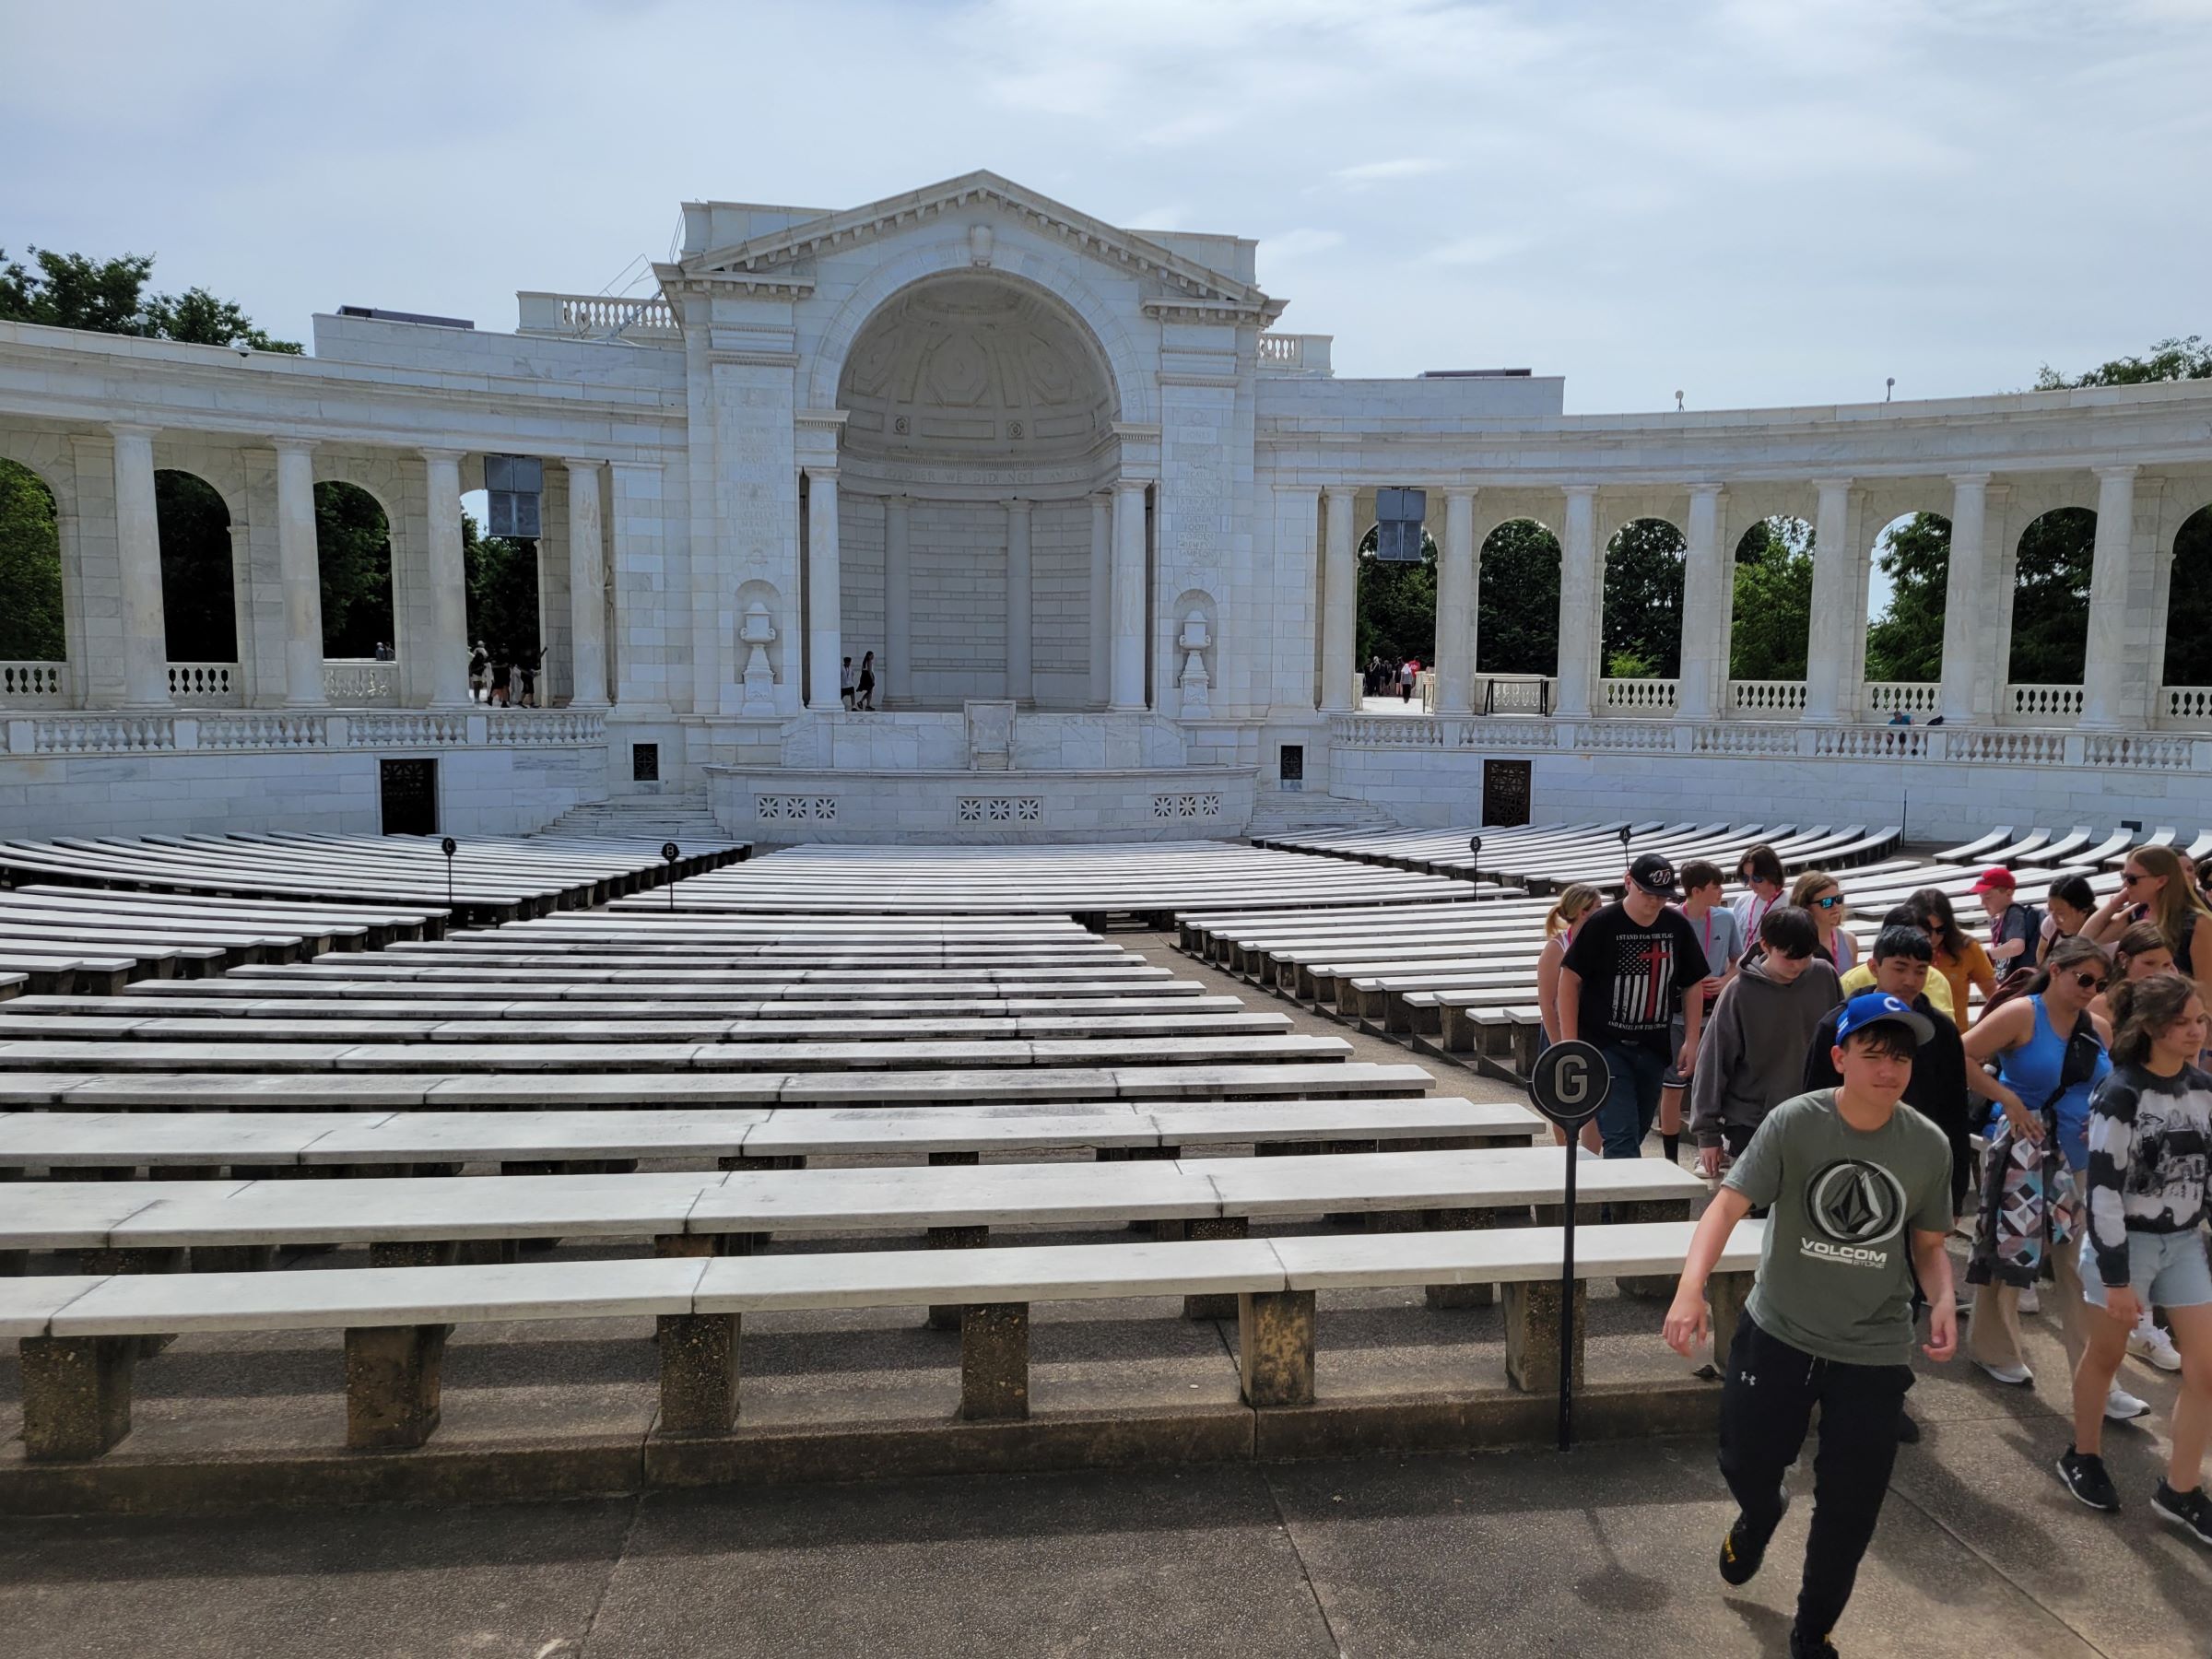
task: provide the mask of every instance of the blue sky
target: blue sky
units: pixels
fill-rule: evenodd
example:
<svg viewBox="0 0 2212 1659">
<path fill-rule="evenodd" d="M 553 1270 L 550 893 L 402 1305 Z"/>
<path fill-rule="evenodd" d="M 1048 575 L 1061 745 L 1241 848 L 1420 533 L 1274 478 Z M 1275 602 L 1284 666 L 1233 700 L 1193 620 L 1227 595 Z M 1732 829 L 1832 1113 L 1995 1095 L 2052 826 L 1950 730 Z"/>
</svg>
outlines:
<svg viewBox="0 0 2212 1659">
<path fill-rule="evenodd" d="M 346 301 L 457 314 L 511 329 L 516 288 L 597 291 L 640 255 L 665 256 L 681 199 L 705 196 L 843 206 L 986 166 L 1113 222 L 1257 236 L 1264 284 L 1292 300 L 1283 329 L 1334 334 L 1340 375 L 1512 364 L 1565 375 L 1571 411 L 1734 406 L 1879 398 L 1891 374 L 1900 398 L 2020 388 L 2044 361 L 2076 368 L 2177 333 L 2212 332 L 2212 217 L 2203 210 L 2212 145 L 2212 0 L 1778 0 L 1772 4 L 1447 5 L 1414 0 L 1003 0 L 947 3 L 407 5 L 12 5 L 0 61 L 0 246 L 158 253 L 157 281 L 232 293 L 272 332 L 303 338 L 311 313 Z"/>
</svg>

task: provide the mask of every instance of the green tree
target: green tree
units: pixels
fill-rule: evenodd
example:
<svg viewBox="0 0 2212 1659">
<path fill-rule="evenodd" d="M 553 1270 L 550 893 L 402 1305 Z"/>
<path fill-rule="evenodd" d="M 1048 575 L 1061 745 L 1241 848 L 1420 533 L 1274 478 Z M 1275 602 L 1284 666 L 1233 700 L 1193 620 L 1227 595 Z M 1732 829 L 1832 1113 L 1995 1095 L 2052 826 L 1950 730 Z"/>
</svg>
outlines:
<svg viewBox="0 0 2212 1659">
<path fill-rule="evenodd" d="M 167 656 L 176 662 L 235 662 L 238 657 L 229 513 L 218 491 L 191 473 L 163 469 L 155 474 L 156 513 L 162 577 Z"/>
<path fill-rule="evenodd" d="M 1733 577 L 1730 678 L 1748 680 L 1803 680 L 1806 676 L 1813 575 L 1813 531 L 1804 520 L 1773 516 L 1751 526 L 1737 542 Z"/>
<path fill-rule="evenodd" d="M 1644 518 L 1630 521 L 1612 539 L 1606 560 L 1603 645 L 1608 674 L 1614 677 L 1672 677 L 1679 674 L 1685 539 L 1677 528 L 1664 520 Z M 1620 674 L 1611 666 L 1616 660 L 1638 669 L 1634 674 Z"/>
<path fill-rule="evenodd" d="M 2212 506 L 2194 512 L 2177 532 L 2171 566 L 2165 654 L 2161 683 L 2168 686 L 2212 686 Z"/>
<path fill-rule="evenodd" d="M 1376 654 L 1394 665 L 1413 658 L 1428 667 L 1433 661 L 1436 633 L 1437 547 L 1433 538 L 1424 530 L 1419 561 L 1385 561 L 1376 556 L 1377 532 L 1371 529 L 1359 545 L 1357 662 L 1361 667 Z"/>
<path fill-rule="evenodd" d="M 1886 612 L 1870 624 L 1865 662 L 1866 678 L 1877 681 L 1933 682 L 1941 678 L 1950 524 L 1942 515 L 1919 512 L 1876 547 L 1877 563 L 1891 582 L 1891 598 Z"/>
<path fill-rule="evenodd" d="M 2212 350 L 2198 335 L 2183 338 L 2172 337 L 2158 342 L 2147 355 L 2116 359 L 2068 378 L 2045 363 L 2039 371 L 2035 387 L 2043 390 L 2212 379 Z"/>
<path fill-rule="evenodd" d="M 181 295 L 146 294 L 155 257 L 128 253 L 105 260 L 32 247 L 28 250 L 30 266 L 11 259 L 0 248 L 0 320 L 121 335 L 224 346 L 240 337 L 259 349 L 288 354 L 301 353 L 300 343 L 273 339 L 251 322 L 235 301 L 222 300 L 197 286 Z"/>
<path fill-rule="evenodd" d="M 1484 673 L 1552 676 L 1557 672 L 1559 599 L 1561 551 L 1554 534 L 1534 520 L 1514 519 L 1499 525 L 1486 540 L 1481 550 L 1477 598 L 1477 664 Z"/>
<path fill-rule="evenodd" d="M 2096 513 L 2077 506 L 2047 512 L 2030 524 L 2018 544 L 2008 679 L 2016 683 L 2073 685 L 2081 684 L 2086 655 L 2088 596 L 2093 557 Z"/>
<path fill-rule="evenodd" d="M 394 640 L 394 613 L 389 534 L 385 514 L 372 497 L 350 483 L 324 479 L 314 486 L 324 655 L 335 658 L 371 658 L 376 643 Z"/>
<path fill-rule="evenodd" d="M 467 632 L 470 642 L 485 641 L 495 657 L 510 662 L 534 661 L 541 643 L 537 546 L 535 542 L 484 535 L 472 515 L 463 513 L 463 542 L 467 582 Z"/>
<path fill-rule="evenodd" d="M 44 482 L 25 466 L 0 458 L 0 660 L 57 662 L 66 659 L 57 507 Z"/>
</svg>

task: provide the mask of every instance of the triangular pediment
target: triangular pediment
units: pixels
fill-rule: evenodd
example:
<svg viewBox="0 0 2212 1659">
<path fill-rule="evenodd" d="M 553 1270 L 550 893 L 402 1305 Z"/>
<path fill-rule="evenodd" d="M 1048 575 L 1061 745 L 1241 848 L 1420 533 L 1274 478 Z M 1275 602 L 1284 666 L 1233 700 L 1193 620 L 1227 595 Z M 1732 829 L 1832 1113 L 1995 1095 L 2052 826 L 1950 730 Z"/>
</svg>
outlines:
<svg viewBox="0 0 2212 1659">
<path fill-rule="evenodd" d="M 896 235 L 900 229 L 981 205 L 992 206 L 1077 247 L 1088 256 L 1133 269 L 1158 283 L 1162 299 L 1171 304 L 1226 313 L 1258 312 L 1270 319 L 1283 308 L 1254 285 L 1189 258 L 1148 238 L 1111 226 L 984 170 L 859 207 L 824 215 L 688 257 L 668 273 L 693 281 L 728 280 L 764 286 L 796 276 L 796 268 L 830 250 Z"/>
</svg>

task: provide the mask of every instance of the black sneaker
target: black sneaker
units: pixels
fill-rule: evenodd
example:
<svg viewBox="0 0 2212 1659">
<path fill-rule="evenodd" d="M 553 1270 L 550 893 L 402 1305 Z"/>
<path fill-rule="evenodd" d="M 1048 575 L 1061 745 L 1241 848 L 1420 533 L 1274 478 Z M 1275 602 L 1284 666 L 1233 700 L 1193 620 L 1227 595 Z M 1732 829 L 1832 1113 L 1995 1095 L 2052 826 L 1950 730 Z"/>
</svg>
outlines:
<svg viewBox="0 0 2212 1659">
<path fill-rule="evenodd" d="M 1789 1652 L 1792 1659 L 1840 1659 L 1839 1651 L 1827 1637 L 1811 1637 L 1793 1625 Z"/>
<path fill-rule="evenodd" d="M 1900 1444 L 1915 1445 L 1921 1442 L 1922 1433 L 1919 1424 L 1909 1415 L 1900 1415 L 1898 1438 Z"/>
<path fill-rule="evenodd" d="M 2122 1507 L 2118 1493 L 2099 1455 L 2079 1453 L 2071 1445 L 2056 1465 L 2062 1479 L 2072 1495 L 2088 1507 L 2108 1512 L 2117 1512 Z"/>
<path fill-rule="evenodd" d="M 2212 1544 L 2212 1500 L 2208 1500 L 2201 1487 L 2179 1493 L 2166 1481 L 2161 1479 L 2151 1500 L 2151 1507 L 2156 1513 L 2177 1525 L 2202 1543 Z"/>
<path fill-rule="evenodd" d="M 1773 1533 L 1789 1506 L 1789 1495 L 1785 1488 L 1780 1493 L 1781 1506 L 1774 1524 L 1761 1535 L 1753 1534 L 1741 1512 L 1724 1539 L 1719 1559 L 1719 1571 L 1724 1582 L 1733 1586 L 1741 1586 L 1756 1575 L 1763 1562 L 1763 1558 Z"/>
</svg>

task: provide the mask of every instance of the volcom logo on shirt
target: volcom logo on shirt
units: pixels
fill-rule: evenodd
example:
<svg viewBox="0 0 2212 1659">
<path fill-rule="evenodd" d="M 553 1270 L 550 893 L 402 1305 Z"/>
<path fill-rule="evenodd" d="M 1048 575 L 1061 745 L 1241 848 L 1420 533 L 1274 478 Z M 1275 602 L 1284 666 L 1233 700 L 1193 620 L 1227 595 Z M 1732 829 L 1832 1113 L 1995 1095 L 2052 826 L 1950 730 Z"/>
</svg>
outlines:
<svg viewBox="0 0 2212 1659">
<path fill-rule="evenodd" d="M 1888 1251 L 1878 1248 L 1900 1230 L 1907 1206 L 1906 1194 L 1895 1176 L 1880 1165 L 1858 1159 L 1840 1159 L 1824 1167 L 1810 1179 L 1805 1192 L 1805 1208 L 1812 1224 L 1825 1238 L 1801 1238 L 1800 1254 L 1845 1265 L 1881 1267 L 1888 1265 Z"/>
</svg>

